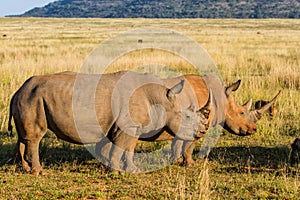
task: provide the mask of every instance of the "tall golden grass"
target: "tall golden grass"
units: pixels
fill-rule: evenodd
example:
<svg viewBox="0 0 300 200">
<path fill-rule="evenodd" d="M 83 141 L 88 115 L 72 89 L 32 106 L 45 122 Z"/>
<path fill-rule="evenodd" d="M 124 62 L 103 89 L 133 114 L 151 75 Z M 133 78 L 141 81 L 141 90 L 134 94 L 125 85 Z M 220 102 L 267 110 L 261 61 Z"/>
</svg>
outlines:
<svg viewBox="0 0 300 200">
<path fill-rule="evenodd" d="M 159 19 L 62 19 L 8 18 L 1 18 L 0 37 L 0 94 L 1 98 L 0 107 L 0 130 L 5 131 L 7 121 L 9 101 L 12 95 L 26 79 L 33 75 L 47 74 L 64 71 L 78 71 L 88 54 L 103 41 L 125 31 L 140 27 L 160 27 L 175 30 L 193 39 L 206 49 L 216 64 L 226 84 L 241 78 L 243 84 L 239 92 L 238 99 L 243 101 L 251 96 L 255 99 L 269 99 L 281 88 L 283 92 L 278 103 L 280 107 L 280 114 L 282 118 L 289 116 L 290 120 L 297 119 L 299 112 L 300 66 L 300 52 L 299 48 L 300 42 L 300 20 L 233 20 L 183 19 L 179 20 Z M 133 53 L 119 59 L 111 66 L 113 71 L 129 69 L 133 66 L 138 66 L 148 62 L 147 60 L 139 60 L 139 53 Z M 166 57 L 163 52 L 146 53 L 149 60 L 158 59 L 158 62 L 177 68 L 188 65 L 184 60 L 177 57 Z M 299 125 L 295 125 L 299 130 Z"/>
</svg>

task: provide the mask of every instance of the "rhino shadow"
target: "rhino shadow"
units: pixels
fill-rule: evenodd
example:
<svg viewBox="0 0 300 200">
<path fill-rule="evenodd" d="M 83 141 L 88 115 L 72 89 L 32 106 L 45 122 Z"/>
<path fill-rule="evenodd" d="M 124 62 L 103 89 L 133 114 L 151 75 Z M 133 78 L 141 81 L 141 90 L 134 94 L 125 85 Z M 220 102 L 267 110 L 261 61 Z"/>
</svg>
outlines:
<svg viewBox="0 0 300 200">
<path fill-rule="evenodd" d="M 286 168 L 289 162 L 289 156 L 290 150 L 289 146 L 279 146 L 269 147 L 255 146 L 251 147 L 237 146 L 233 146 L 229 147 L 217 147 L 213 149 L 208 158 L 209 160 L 214 161 L 225 166 L 225 170 L 229 172 L 234 171 L 242 172 L 251 169 L 258 172 L 261 171 L 272 171 L 281 170 Z M 194 153 L 198 153 L 197 151 Z"/>
<path fill-rule="evenodd" d="M 96 160 L 95 158 L 84 146 L 80 145 L 71 144 L 58 139 L 50 135 L 50 137 L 47 133 L 41 142 L 39 148 L 40 158 L 43 164 L 47 166 L 51 166 L 56 165 L 61 166 L 67 163 L 72 163 L 76 162 L 78 164 L 85 164 L 92 160 Z M 17 136 L 11 137 L 5 132 L 0 132 L 0 167 L 3 167 L 5 165 L 13 165 L 20 163 L 14 153 L 17 140 Z"/>
<path fill-rule="evenodd" d="M 228 172 L 243 172 L 250 168 L 257 169 L 253 171 L 264 171 L 264 169 L 281 170 L 288 165 L 289 162 L 290 146 L 279 146 L 269 147 L 255 146 L 251 147 L 239 146 L 231 146 L 227 147 L 214 147 L 208 157 L 210 161 L 214 161 L 224 166 L 221 170 L 225 170 Z M 74 163 L 84 165 L 93 165 L 97 162 L 97 165 L 102 165 L 100 161 L 93 156 L 84 146 L 80 145 L 72 144 L 58 140 L 54 137 L 46 136 L 41 142 L 39 150 L 42 163 L 46 166 L 64 166 L 65 164 Z M 7 165 L 14 165 L 18 162 L 14 156 L 14 151 L 17 137 L 9 138 L 6 132 L 0 132 L 0 167 Z M 200 152 L 197 148 L 194 152 L 195 157 Z"/>
</svg>

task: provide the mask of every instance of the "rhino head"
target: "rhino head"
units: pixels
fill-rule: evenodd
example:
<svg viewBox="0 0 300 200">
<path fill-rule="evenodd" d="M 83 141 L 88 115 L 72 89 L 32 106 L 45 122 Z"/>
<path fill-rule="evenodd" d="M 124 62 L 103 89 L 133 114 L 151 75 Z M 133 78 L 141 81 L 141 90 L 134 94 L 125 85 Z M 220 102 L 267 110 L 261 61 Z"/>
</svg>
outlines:
<svg viewBox="0 0 300 200">
<path fill-rule="evenodd" d="M 225 106 L 226 110 L 225 111 L 225 119 L 224 128 L 231 133 L 237 135 L 243 136 L 250 135 L 256 132 L 256 125 L 252 117 L 251 116 L 250 107 L 251 109 L 252 100 L 250 99 L 247 103 L 243 105 L 239 105 L 235 100 L 233 94 L 231 93 L 235 91 L 239 88 L 241 81 L 242 80 L 238 80 L 238 81 L 229 86 L 225 88 L 225 92 L 227 100 L 227 102 Z"/>
<path fill-rule="evenodd" d="M 212 103 L 212 93 L 210 89 L 209 97 L 206 104 L 198 110 L 193 102 L 188 108 L 182 108 L 179 103 L 175 107 L 180 108 L 180 112 L 179 110 L 175 113 L 168 119 L 168 123 L 167 125 L 170 131 L 178 137 L 185 140 L 193 140 L 203 134 L 207 131 L 211 124 L 212 112 L 213 108 Z M 177 94 L 181 92 L 182 88 L 179 91 L 179 84 L 170 89 L 170 92 Z M 175 96 L 171 94 L 172 98 L 174 100 Z"/>
<path fill-rule="evenodd" d="M 264 113 L 268 112 L 269 108 L 274 104 L 280 93 L 280 92 L 269 102 L 263 106 L 258 109 L 253 110 L 249 110 L 251 109 L 252 102 L 252 98 L 246 103 L 244 105 L 240 105 L 236 103 L 234 98 L 232 94 L 232 92 L 236 91 L 239 88 L 241 80 L 238 80 L 238 81 L 227 87 L 226 86 L 225 92 L 227 99 L 224 128 L 231 133 L 241 136 L 245 136 L 250 135 L 256 133 L 257 128 L 255 123 L 262 117 Z"/>
</svg>

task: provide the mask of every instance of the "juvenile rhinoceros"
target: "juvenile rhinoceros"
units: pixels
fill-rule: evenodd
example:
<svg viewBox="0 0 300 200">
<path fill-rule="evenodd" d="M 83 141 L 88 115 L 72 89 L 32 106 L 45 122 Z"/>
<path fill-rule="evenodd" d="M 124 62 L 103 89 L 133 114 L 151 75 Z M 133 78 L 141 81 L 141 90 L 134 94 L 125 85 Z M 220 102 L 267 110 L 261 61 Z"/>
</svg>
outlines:
<svg viewBox="0 0 300 200">
<path fill-rule="evenodd" d="M 127 144 L 127 142 L 134 145 L 134 141 L 142 134 L 154 134 L 161 129 L 166 128 L 171 131 L 174 135 L 184 133 L 186 139 L 192 139 L 197 135 L 197 131 L 199 124 L 199 114 L 194 111 L 184 108 L 178 103 L 176 97 L 182 90 L 184 85 L 184 81 L 180 80 L 169 89 L 161 84 L 159 79 L 152 75 L 124 71 L 111 74 L 96 75 L 82 74 L 72 72 L 32 77 L 27 80 L 14 95 L 10 104 L 9 129 L 12 130 L 11 121 L 13 116 L 18 134 L 18 141 L 16 149 L 20 156 L 23 168 L 28 171 L 34 174 L 38 174 L 42 172 L 42 168 L 40 164 L 38 150 L 40 141 L 48 129 L 55 133 L 57 137 L 71 143 L 82 144 L 96 143 L 100 141 L 110 132 L 114 132 L 119 129 L 125 132 L 131 137 L 127 140 L 117 140 L 120 146 Z M 113 148 L 111 154 L 116 154 Z"/>
<path fill-rule="evenodd" d="M 133 137 L 125 133 L 122 129 L 118 128 L 114 131 L 109 133 L 108 136 L 96 145 L 96 153 L 101 159 L 103 163 L 109 164 L 113 169 L 129 171 L 133 171 L 137 172 L 138 170 L 133 163 L 133 158 L 134 148 L 137 140 L 148 141 L 165 140 L 166 138 L 173 139 L 172 146 L 171 157 L 170 161 L 173 162 L 177 160 L 181 155 L 182 149 L 188 148 L 188 144 L 192 141 L 203 136 L 208 129 L 210 125 L 211 119 L 213 114 L 212 105 L 212 94 L 210 91 L 210 95 L 205 105 L 200 109 L 196 111 L 197 115 L 198 129 L 196 133 L 191 137 L 189 133 L 184 132 L 186 128 L 182 128 L 190 123 L 185 121 L 184 117 L 181 122 L 181 129 L 175 134 L 168 128 L 164 129 L 160 129 L 154 132 L 144 131 L 146 130 L 140 130 L 142 134 L 139 134 L 139 137 Z M 195 111 L 195 102 L 191 102 L 191 106 L 187 109 L 182 110 L 183 113 L 186 113 L 185 116 L 189 116 L 191 111 Z M 127 162 L 127 166 L 121 166 L 119 161 L 121 160 L 121 156 L 124 156 L 124 158 Z M 165 131 L 168 133 L 163 140 L 161 135 Z M 119 165 L 114 165 L 115 162 Z M 160 116 L 156 116 L 161 118 L 161 113 Z"/>
</svg>

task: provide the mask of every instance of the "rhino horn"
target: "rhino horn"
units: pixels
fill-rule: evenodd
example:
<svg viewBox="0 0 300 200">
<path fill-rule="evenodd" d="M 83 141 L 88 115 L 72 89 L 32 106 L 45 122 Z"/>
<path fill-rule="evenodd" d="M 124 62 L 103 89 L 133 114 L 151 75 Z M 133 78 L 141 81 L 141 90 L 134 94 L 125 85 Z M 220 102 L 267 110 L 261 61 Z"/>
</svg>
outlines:
<svg viewBox="0 0 300 200">
<path fill-rule="evenodd" d="M 182 91 L 184 84 L 184 80 L 180 80 L 182 81 L 171 88 L 167 90 L 167 96 L 169 100 L 175 100 L 176 93 L 177 94 L 178 94 Z"/>
<path fill-rule="evenodd" d="M 212 96 L 213 97 L 212 91 L 213 90 L 209 89 L 209 96 L 207 102 L 204 107 L 206 108 L 210 108 L 210 107 L 212 104 L 212 98 L 213 100 Z"/>
<path fill-rule="evenodd" d="M 205 117 L 208 118 L 208 116 L 211 110 L 213 96 L 212 91 L 213 90 L 209 89 L 209 95 L 208 99 L 206 103 L 199 111 L 199 112 L 203 112 L 201 113 L 205 114 Z"/>
<path fill-rule="evenodd" d="M 278 98 L 279 94 L 280 96 L 281 91 L 279 91 L 275 97 L 265 105 L 258 109 L 256 109 L 252 111 L 251 112 L 252 115 L 254 115 L 255 121 L 259 120 L 266 111 L 275 103 Z"/>
<path fill-rule="evenodd" d="M 225 93 L 228 97 L 232 92 L 237 90 L 239 88 L 241 81 L 242 80 L 238 80 L 238 81 L 232 84 L 227 87 L 226 86 Z"/>
<path fill-rule="evenodd" d="M 247 101 L 249 102 L 246 102 L 243 106 L 249 111 L 251 109 L 252 103 L 252 98 L 251 98 Z"/>
</svg>

